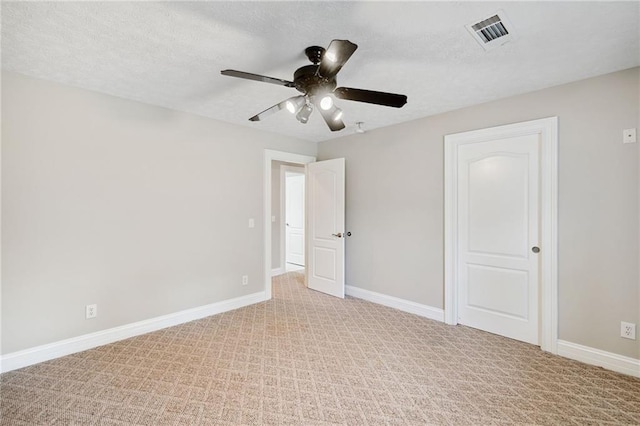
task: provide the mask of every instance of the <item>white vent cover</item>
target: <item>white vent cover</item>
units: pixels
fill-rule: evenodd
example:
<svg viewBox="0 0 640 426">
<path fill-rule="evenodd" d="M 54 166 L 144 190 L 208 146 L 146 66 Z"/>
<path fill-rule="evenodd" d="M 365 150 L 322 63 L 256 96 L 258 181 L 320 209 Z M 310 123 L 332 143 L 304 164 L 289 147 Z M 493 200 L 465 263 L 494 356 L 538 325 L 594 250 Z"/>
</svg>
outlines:
<svg viewBox="0 0 640 426">
<path fill-rule="evenodd" d="M 515 38 L 515 34 L 513 26 L 506 16 L 504 12 L 501 10 L 496 13 L 491 15 L 483 20 L 466 25 L 466 27 L 473 37 L 486 51 L 502 45 Z"/>
</svg>

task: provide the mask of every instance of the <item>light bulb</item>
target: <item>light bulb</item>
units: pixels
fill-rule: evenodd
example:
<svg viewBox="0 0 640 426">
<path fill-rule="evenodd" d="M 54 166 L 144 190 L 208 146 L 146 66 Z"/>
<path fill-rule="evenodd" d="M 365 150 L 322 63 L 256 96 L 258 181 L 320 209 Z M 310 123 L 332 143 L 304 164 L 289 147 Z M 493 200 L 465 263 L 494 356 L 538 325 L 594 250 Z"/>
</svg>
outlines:
<svg viewBox="0 0 640 426">
<path fill-rule="evenodd" d="M 300 108 L 304 105 L 305 101 L 305 100 L 304 96 L 300 95 L 300 96 L 293 97 L 289 99 L 285 102 L 285 106 L 288 111 L 293 114 L 294 114 L 299 111 Z"/>
<path fill-rule="evenodd" d="M 327 95 L 321 99 L 320 104 L 321 109 L 326 110 L 324 111 L 331 109 L 331 108 L 333 105 L 333 98 L 332 100 L 331 96 Z"/>
<path fill-rule="evenodd" d="M 289 112 L 293 114 L 294 113 L 296 112 L 295 109 L 294 103 L 290 100 L 287 100 L 286 103 L 286 107 Z"/>
</svg>

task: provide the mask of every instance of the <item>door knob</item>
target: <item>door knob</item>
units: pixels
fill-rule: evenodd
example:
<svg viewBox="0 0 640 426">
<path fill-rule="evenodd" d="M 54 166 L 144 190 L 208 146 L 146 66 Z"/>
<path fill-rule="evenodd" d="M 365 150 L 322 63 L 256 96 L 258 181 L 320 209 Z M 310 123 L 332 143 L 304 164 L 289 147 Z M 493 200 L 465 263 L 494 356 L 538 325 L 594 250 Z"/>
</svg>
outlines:
<svg viewBox="0 0 640 426">
<path fill-rule="evenodd" d="M 338 232 L 340 233 L 334 234 L 331 235 L 334 236 L 338 238 L 342 238 L 342 233 Z"/>
<path fill-rule="evenodd" d="M 538 253 L 540 252 L 540 248 L 536 246 L 532 247 L 532 252 L 534 253 Z"/>
</svg>

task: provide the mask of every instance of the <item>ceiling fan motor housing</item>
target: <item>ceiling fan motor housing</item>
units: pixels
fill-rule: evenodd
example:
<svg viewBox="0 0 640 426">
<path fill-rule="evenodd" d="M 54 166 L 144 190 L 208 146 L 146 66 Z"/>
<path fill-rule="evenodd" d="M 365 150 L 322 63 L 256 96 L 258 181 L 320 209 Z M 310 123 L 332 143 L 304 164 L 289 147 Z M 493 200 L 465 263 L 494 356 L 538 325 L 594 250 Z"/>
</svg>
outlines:
<svg viewBox="0 0 640 426">
<path fill-rule="evenodd" d="M 312 96 L 320 95 L 332 92 L 336 88 L 337 84 L 335 77 L 326 78 L 319 75 L 318 69 L 326 50 L 322 47 L 318 46 L 310 46 L 305 49 L 306 55 L 313 65 L 304 66 L 296 70 L 294 74 L 294 86 L 297 90 L 306 95 Z"/>
<path fill-rule="evenodd" d="M 320 65 L 308 65 L 302 67 L 295 71 L 294 76 L 294 87 L 302 93 L 311 96 L 321 95 L 332 92 L 336 88 L 337 84 L 335 77 L 330 78 L 328 79 L 317 75 L 317 71 Z"/>
</svg>

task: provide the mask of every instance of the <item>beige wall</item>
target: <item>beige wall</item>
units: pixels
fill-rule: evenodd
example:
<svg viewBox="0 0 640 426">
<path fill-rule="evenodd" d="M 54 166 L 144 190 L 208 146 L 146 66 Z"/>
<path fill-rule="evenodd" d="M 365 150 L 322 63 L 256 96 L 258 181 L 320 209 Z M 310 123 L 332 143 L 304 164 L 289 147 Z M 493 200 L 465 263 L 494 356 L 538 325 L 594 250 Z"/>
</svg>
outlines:
<svg viewBox="0 0 640 426">
<path fill-rule="evenodd" d="M 31 78 L 11 73 L 2 73 L 2 350 L 4 354 L 263 290 L 263 150 L 267 148 L 315 156 L 315 144 Z M 84 320 L 85 304 L 98 303 L 98 318 Z M 249 275 L 249 286 L 241 286 L 241 275 Z M 248 219 L 255 218 L 256 227 L 248 229 Z"/>
<path fill-rule="evenodd" d="M 2 76 L 2 354 L 263 290 L 262 289 L 262 173 L 264 148 L 315 155 L 315 144 L 4 72 Z M 560 277 L 560 339 L 640 359 L 640 343 L 618 338 L 620 320 L 640 323 L 639 252 L 640 153 L 637 146 L 620 143 L 623 128 L 640 127 L 639 71 L 634 69 L 481 105 L 319 144 L 319 159 L 347 157 L 347 227 L 353 234 L 347 244 L 347 284 L 436 307 L 443 307 L 443 138 L 446 134 L 557 115 L 560 127 Z M 99 318 L 84 320 L 84 305 L 98 303 Z M 241 275 L 250 276 L 249 286 L 240 286 Z M 256 229 L 247 228 L 248 217 L 256 218 Z"/>
<path fill-rule="evenodd" d="M 319 144 L 318 160 L 345 157 L 347 166 L 347 229 L 354 233 L 347 243 L 346 284 L 436 307 L 443 308 L 443 136 L 448 134 L 552 116 L 559 116 L 559 333 L 560 339 L 640 359 L 640 342 L 620 338 L 620 320 L 640 324 L 639 241 L 639 144 L 622 144 L 622 129 L 639 127 L 639 72 L 637 68 L 471 107 L 359 135 L 353 135 Z"/>
</svg>

